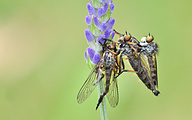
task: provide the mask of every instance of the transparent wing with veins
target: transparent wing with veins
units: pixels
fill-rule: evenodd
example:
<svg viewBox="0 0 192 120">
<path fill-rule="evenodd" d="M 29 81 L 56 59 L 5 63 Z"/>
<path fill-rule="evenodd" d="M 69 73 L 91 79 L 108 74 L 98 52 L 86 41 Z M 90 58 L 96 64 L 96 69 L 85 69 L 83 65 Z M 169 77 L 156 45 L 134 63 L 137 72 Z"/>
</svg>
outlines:
<svg viewBox="0 0 192 120">
<path fill-rule="evenodd" d="M 77 102 L 80 104 L 84 102 L 90 95 L 98 84 L 97 84 L 99 80 L 97 80 L 99 74 L 98 72 L 98 68 L 100 67 L 96 66 L 92 71 L 81 88 L 77 96 Z"/>
<path fill-rule="evenodd" d="M 112 107 L 116 107 L 118 104 L 119 98 L 118 89 L 117 80 L 114 75 L 112 82 L 111 80 L 111 82 L 109 87 L 109 91 L 107 95 L 107 100 L 108 98 L 109 103 Z"/>
</svg>

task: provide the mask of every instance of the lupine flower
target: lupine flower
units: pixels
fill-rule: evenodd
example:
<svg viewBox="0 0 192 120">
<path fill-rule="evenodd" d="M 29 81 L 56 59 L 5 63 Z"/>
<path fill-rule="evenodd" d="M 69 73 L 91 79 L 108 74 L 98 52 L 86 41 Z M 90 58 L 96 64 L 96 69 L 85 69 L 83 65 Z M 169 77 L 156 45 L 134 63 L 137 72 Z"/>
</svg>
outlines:
<svg viewBox="0 0 192 120">
<path fill-rule="evenodd" d="M 112 28 L 115 22 L 115 19 L 111 17 L 110 16 L 114 9 L 114 5 L 112 2 L 112 0 L 88 0 L 90 1 L 87 5 L 88 14 L 85 18 L 86 23 L 88 27 L 85 31 L 85 36 L 89 45 L 91 45 L 86 49 L 85 54 L 85 58 L 88 65 L 88 66 L 92 68 L 95 65 L 100 61 L 100 56 L 102 51 L 102 47 L 99 42 L 100 41 L 101 43 L 105 42 L 101 39 L 104 38 L 109 39 L 113 39 L 113 38 L 115 34 Z"/>
</svg>

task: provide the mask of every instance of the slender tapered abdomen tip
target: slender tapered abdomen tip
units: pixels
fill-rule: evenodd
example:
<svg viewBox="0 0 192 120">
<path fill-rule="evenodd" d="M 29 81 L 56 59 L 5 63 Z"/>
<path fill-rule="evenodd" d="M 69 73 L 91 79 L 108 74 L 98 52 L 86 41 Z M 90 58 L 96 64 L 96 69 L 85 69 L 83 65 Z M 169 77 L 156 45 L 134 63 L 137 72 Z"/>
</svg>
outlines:
<svg viewBox="0 0 192 120">
<path fill-rule="evenodd" d="M 153 92 L 155 96 L 159 96 L 157 95 L 160 94 L 160 92 L 158 91 L 154 91 L 156 92 Z"/>
<path fill-rule="evenodd" d="M 98 109 L 99 105 L 97 105 L 96 107 L 96 111 Z"/>
</svg>

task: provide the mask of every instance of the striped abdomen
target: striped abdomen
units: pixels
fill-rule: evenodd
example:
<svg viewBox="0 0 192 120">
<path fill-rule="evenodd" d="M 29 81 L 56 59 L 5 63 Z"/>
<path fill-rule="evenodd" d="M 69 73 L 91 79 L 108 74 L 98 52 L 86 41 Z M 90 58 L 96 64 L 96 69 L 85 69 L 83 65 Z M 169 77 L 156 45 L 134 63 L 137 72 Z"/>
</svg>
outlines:
<svg viewBox="0 0 192 120">
<path fill-rule="evenodd" d="M 151 77 L 155 85 L 158 86 L 157 73 L 157 69 L 156 58 L 155 54 L 150 54 L 152 55 L 147 55 L 150 68 Z"/>
</svg>

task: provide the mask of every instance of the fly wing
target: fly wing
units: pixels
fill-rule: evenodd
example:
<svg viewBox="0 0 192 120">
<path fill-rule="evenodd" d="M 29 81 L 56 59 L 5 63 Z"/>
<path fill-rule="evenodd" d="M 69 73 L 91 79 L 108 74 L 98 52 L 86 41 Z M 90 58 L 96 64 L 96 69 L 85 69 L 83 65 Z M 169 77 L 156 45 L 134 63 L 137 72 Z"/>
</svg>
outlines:
<svg viewBox="0 0 192 120">
<path fill-rule="evenodd" d="M 140 57 L 141 63 L 141 67 L 144 67 L 146 71 L 149 78 L 150 79 L 151 79 L 150 66 L 149 67 L 148 57 L 145 55 L 141 54 Z"/>
<path fill-rule="evenodd" d="M 141 56 L 139 57 L 134 54 L 135 55 L 129 55 L 128 58 L 130 63 L 132 67 L 135 71 L 139 71 L 139 73 L 137 73 L 137 74 L 140 79 L 147 87 L 147 88 L 151 90 L 152 88 L 150 73 L 149 65 L 148 64 L 145 57 L 143 55 L 139 55 Z"/>
<path fill-rule="evenodd" d="M 153 91 L 152 92 L 154 93 L 154 95 L 158 96 L 158 95 L 160 92 L 156 90 L 155 85 L 155 83 L 153 79 L 152 80 L 151 71 L 150 64 L 148 60 L 149 57 L 146 55 L 142 55 L 144 54 L 140 55 L 141 63 L 142 63 L 141 66 L 142 67 L 146 69 L 143 69 L 147 71 L 147 75 L 146 73 L 148 80 L 148 81 L 151 86 L 149 89 Z"/>
<path fill-rule="evenodd" d="M 113 108 L 117 106 L 118 105 L 119 97 L 118 90 L 117 79 L 115 78 L 115 74 L 114 72 L 113 80 L 111 80 L 109 88 L 109 92 L 107 94 L 107 98 L 109 102 L 109 103 Z"/>
<path fill-rule="evenodd" d="M 151 77 L 153 81 L 153 82 L 158 88 L 158 84 L 157 73 L 157 69 L 156 56 L 155 54 L 150 54 L 152 55 L 148 55 L 148 59 L 150 68 Z"/>
<path fill-rule="evenodd" d="M 86 100 L 93 91 L 97 85 L 96 83 L 95 85 L 96 81 L 96 77 L 98 73 L 97 71 L 98 67 L 96 66 L 92 71 L 81 88 L 77 96 L 77 102 L 80 104 Z"/>
</svg>

